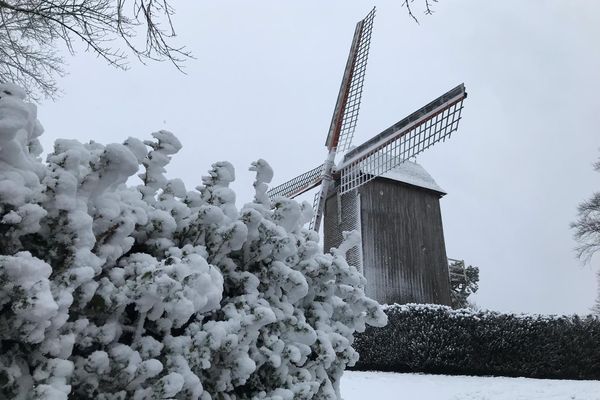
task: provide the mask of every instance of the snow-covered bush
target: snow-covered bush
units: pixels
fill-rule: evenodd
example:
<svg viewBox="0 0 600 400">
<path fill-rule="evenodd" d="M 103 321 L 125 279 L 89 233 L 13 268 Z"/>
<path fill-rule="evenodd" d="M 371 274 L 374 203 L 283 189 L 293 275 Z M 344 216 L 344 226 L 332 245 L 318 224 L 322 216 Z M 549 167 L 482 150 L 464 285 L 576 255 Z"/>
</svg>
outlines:
<svg viewBox="0 0 600 400">
<path fill-rule="evenodd" d="M 25 102 L 22 89 L 2 83 L 0 95 L 0 398 L 22 399 L 29 398 L 54 399 L 80 398 L 115 399 L 339 399 L 338 383 L 344 368 L 355 363 L 358 356 L 352 347 L 354 331 L 364 331 L 366 323 L 381 326 L 387 319 L 378 304 L 364 295 L 364 277 L 346 263 L 343 250 L 323 255 L 316 233 L 302 228 L 311 215 L 310 207 L 281 197 L 272 205 L 265 193 L 273 172 L 263 160 L 256 161 L 250 169 L 256 172 L 255 200 L 237 210 L 234 193 L 228 186 L 234 179 L 234 168 L 227 162 L 215 163 L 196 191 L 187 191 L 182 181 L 165 177 L 165 166 L 182 145 L 169 131 L 154 132 L 151 142 L 129 138 L 122 144 L 81 143 L 73 140 L 59 140 L 43 164 L 38 138 L 42 131 L 34 106 Z M 126 184 L 142 165 L 139 186 Z"/>
<path fill-rule="evenodd" d="M 356 369 L 371 370 L 402 371 L 471 375 L 519 376 L 537 378 L 576 379 L 600 379 L 600 319 L 591 315 L 587 317 L 526 314 L 506 314 L 495 312 L 464 309 L 454 310 L 446 306 L 409 304 L 388 306 L 384 308 L 389 320 L 388 324 L 380 329 L 371 327 L 357 336 L 354 346 L 360 354 L 360 362 L 356 365 Z"/>
</svg>

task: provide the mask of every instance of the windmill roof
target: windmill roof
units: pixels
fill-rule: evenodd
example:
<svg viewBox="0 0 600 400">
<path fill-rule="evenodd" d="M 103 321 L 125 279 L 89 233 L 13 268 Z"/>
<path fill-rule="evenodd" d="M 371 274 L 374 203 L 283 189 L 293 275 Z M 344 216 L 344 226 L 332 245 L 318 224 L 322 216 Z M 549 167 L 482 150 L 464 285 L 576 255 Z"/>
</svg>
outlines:
<svg viewBox="0 0 600 400">
<path fill-rule="evenodd" d="M 405 161 L 398 166 L 380 175 L 381 177 L 405 183 L 410 185 L 427 189 L 437 192 L 443 195 L 447 194 L 435 181 L 427 171 L 418 163 L 409 161 Z M 364 168 L 362 172 L 369 174 L 368 168 Z"/>
</svg>

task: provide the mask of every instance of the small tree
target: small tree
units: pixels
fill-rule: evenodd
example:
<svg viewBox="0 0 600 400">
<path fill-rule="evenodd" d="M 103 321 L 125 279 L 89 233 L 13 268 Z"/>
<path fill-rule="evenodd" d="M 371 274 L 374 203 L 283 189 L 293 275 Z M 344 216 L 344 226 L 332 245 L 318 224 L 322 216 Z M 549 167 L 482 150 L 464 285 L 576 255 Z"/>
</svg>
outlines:
<svg viewBox="0 0 600 400">
<path fill-rule="evenodd" d="M 469 296 L 478 291 L 479 273 L 479 267 L 465 266 L 464 260 L 451 260 L 449 267 L 451 291 L 451 302 L 453 308 L 468 308 L 472 306 L 468 299 Z"/>
<path fill-rule="evenodd" d="M 126 69 L 128 55 L 133 55 L 143 62 L 150 60 L 168 60 L 179 70 L 190 54 L 183 47 L 174 47 L 170 42 L 175 36 L 172 21 L 173 9 L 167 0 L 0 0 L 0 82 L 12 82 L 23 87 L 32 98 L 53 97 L 57 93 L 56 76 L 64 75 L 64 59 L 56 49 L 58 44 L 63 43 L 71 53 L 75 53 L 76 42 L 82 43 L 85 48 L 115 67 Z M 139 40 L 138 35 L 145 31 L 145 40 Z"/>
<path fill-rule="evenodd" d="M 592 314 L 599 315 L 600 315 L 600 294 L 596 299 L 596 300 L 594 304 L 591 309 Z M 598 282 L 600 286 L 600 272 L 598 275 Z"/>
<path fill-rule="evenodd" d="M 600 192 L 595 192 L 589 199 L 581 203 L 578 207 L 578 219 L 570 225 L 575 231 L 575 238 L 579 244 L 576 248 L 577 255 L 584 263 L 588 263 L 593 255 L 600 250 Z M 600 172 L 600 160 L 593 165 L 596 171 Z"/>
<path fill-rule="evenodd" d="M 570 225 L 575 230 L 574 237 L 579 244 L 576 248 L 577 257 L 585 263 L 589 263 L 596 252 L 600 251 L 600 192 L 595 192 L 589 199 L 581 203 L 578 207 L 578 219 Z M 592 311 L 593 312 L 600 315 L 600 292 Z M 600 172 L 600 160 L 593 165 L 596 171 Z M 600 272 L 598 272 L 598 279 L 600 284 Z"/>
</svg>

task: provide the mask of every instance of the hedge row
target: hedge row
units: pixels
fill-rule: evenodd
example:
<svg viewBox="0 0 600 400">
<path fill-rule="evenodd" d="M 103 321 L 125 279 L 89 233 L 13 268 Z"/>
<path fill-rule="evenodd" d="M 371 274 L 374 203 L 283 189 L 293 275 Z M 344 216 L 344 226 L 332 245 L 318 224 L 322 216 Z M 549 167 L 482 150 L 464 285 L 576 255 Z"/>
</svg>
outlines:
<svg viewBox="0 0 600 400">
<path fill-rule="evenodd" d="M 506 314 L 465 310 L 454 310 L 442 305 L 389 305 L 386 310 L 389 322 L 384 328 L 369 328 L 357 337 L 354 346 L 360 355 L 360 361 L 353 369 L 403 372 L 407 371 L 452 374 L 517 376 L 539 378 L 572 379 L 600 379 L 600 320 L 596 317 L 525 315 Z"/>
</svg>

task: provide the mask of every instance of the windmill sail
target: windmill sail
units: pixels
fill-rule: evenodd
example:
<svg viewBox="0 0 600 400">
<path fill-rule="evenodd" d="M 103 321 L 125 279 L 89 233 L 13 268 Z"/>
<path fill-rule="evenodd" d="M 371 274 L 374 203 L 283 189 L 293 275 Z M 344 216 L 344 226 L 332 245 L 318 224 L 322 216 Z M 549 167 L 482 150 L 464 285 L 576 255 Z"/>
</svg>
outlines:
<svg viewBox="0 0 600 400">
<path fill-rule="evenodd" d="M 332 175 L 335 156 L 337 151 L 345 151 L 350 145 L 356 125 L 360 108 L 362 92 L 369 52 L 375 9 L 374 7 L 365 18 L 357 23 L 354 34 L 353 39 L 329 129 L 326 144 L 329 153 L 325 163 L 316 168 L 272 189 L 268 193 L 269 197 L 279 196 L 294 197 L 311 189 L 321 184 L 320 192 L 316 194 L 314 201 L 314 216 L 310 227 L 318 231 L 324 208 L 324 200 L 332 186 Z"/>
<path fill-rule="evenodd" d="M 281 196 L 292 198 L 297 196 L 317 186 L 321 183 L 324 166 L 324 164 L 322 164 L 317 167 L 294 178 L 284 183 L 269 190 L 267 193 L 270 198 Z"/>
<path fill-rule="evenodd" d="M 314 217 L 310 227 L 318 232 L 324 211 L 325 201 L 333 184 L 332 176 L 335 156 L 338 149 L 346 149 L 350 144 L 355 129 L 359 111 L 363 85 L 367 62 L 375 9 L 374 7 L 365 18 L 357 23 L 350 51 L 333 115 L 326 143 L 329 153 L 324 165 L 322 182 L 319 195 L 315 202 L 315 210 Z"/>
<path fill-rule="evenodd" d="M 464 84 L 461 84 L 392 126 L 355 149 L 348 153 L 339 169 L 341 173 L 340 193 L 343 194 L 355 189 L 415 156 L 439 141 L 445 141 L 458 127 L 466 94 Z"/>
<path fill-rule="evenodd" d="M 351 143 L 356 126 L 361 103 L 362 93 L 368 58 L 374 17 L 376 9 L 374 7 L 369 14 L 362 20 L 357 23 L 352 43 L 333 114 L 326 142 L 327 149 L 336 148 L 337 151 L 343 151 L 347 150 Z"/>
</svg>

